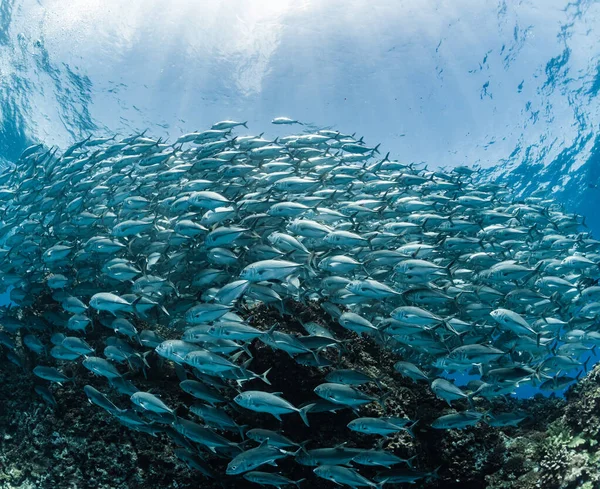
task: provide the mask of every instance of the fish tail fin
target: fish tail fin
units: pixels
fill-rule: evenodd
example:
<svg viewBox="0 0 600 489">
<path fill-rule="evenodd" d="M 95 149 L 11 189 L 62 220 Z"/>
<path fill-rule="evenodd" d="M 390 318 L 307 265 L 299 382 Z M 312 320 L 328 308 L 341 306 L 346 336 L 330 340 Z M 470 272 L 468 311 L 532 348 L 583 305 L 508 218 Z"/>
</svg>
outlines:
<svg viewBox="0 0 600 489">
<path fill-rule="evenodd" d="M 241 350 L 235 353 L 236 354 L 231 355 L 230 360 L 232 362 L 236 362 L 244 352 L 245 351 Z M 247 368 L 251 362 L 252 360 L 252 358 L 251 358 L 247 360 L 242 364 L 243 368 Z"/>
<path fill-rule="evenodd" d="M 438 473 L 440 469 L 442 466 L 440 465 L 430 473 L 428 475 L 429 478 L 440 479 L 440 477 Z"/>
<path fill-rule="evenodd" d="M 279 324 L 280 323 L 276 322 L 266 331 L 262 334 L 269 335 L 275 331 L 279 326 Z"/>
<path fill-rule="evenodd" d="M 319 351 L 311 350 L 310 351 L 310 352 L 315 360 L 315 362 L 317 366 L 321 365 L 321 360 L 318 355 Z"/>
<path fill-rule="evenodd" d="M 462 336 L 467 332 L 458 332 L 450 322 L 450 319 L 453 319 L 451 318 L 445 318 L 442 322 L 437 324 L 433 329 L 443 324 L 447 330 L 454 334 L 461 340 Z M 462 344 L 462 339 L 461 342 Z"/>
<path fill-rule="evenodd" d="M 480 376 L 484 377 L 484 372 L 483 365 L 482 363 L 478 363 L 474 365 L 476 365 L 480 374 Z"/>
<path fill-rule="evenodd" d="M 298 449 L 296 453 L 301 452 L 299 451 L 306 452 L 306 448 L 305 448 L 308 444 L 312 442 L 312 439 L 308 439 L 298 444 L 299 449 Z M 309 408 L 313 406 L 313 404 L 310 404 L 306 407 L 310 407 Z"/>
<path fill-rule="evenodd" d="M 272 367 L 271 367 L 268 369 L 262 374 L 257 377 L 264 382 L 264 383 L 271 385 L 271 383 L 267 377 L 267 376 L 272 369 Z"/>
<path fill-rule="evenodd" d="M 151 368 L 148 362 L 146 357 L 155 350 L 149 350 L 149 351 L 142 353 L 140 356 L 142 360 L 144 365 L 148 368 Z"/>
<path fill-rule="evenodd" d="M 542 364 L 539 364 L 538 366 L 534 368 L 534 378 L 539 382 L 541 382 L 541 372 Z M 560 369 L 559 372 L 558 371 L 557 376 L 560 372 Z"/>
<path fill-rule="evenodd" d="M 142 300 L 143 296 L 138 296 L 131 304 L 132 309 L 136 312 L 136 314 L 138 313 L 137 306 L 138 303 Z"/>
<path fill-rule="evenodd" d="M 536 344 L 538 348 L 540 345 L 541 336 L 544 334 L 541 332 L 537 332 L 536 335 Z"/>
<path fill-rule="evenodd" d="M 312 406 L 312 405 L 301 407 L 298 411 L 299 414 L 306 426 L 309 427 L 309 422 L 307 414 Z"/>
<path fill-rule="evenodd" d="M 406 462 L 410 469 L 414 469 L 412 461 L 419 455 L 415 455 L 406 460 Z"/>
<path fill-rule="evenodd" d="M 307 479 L 303 478 L 301 479 L 300 479 L 296 481 L 292 481 L 292 482 L 295 486 L 299 488 L 301 483 L 305 481 Z"/>
<path fill-rule="evenodd" d="M 470 408 L 474 409 L 475 407 L 473 400 L 473 394 L 475 393 L 471 393 L 467 395 L 466 398 L 469 404 Z"/>
<path fill-rule="evenodd" d="M 316 253 L 312 252 L 311 252 L 307 261 L 306 266 L 308 270 L 309 275 L 313 277 L 317 277 L 318 275 L 313 265 L 315 257 L 316 257 Z"/>
<path fill-rule="evenodd" d="M 375 234 L 371 236 L 367 239 L 368 244 L 368 248 L 372 251 L 374 251 L 373 240 L 377 238 L 378 236 Z"/>
<path fill-rule="evenodd" d="M 237 428 L 239 431 L 240 439 L 241 437 L 244 442 L 245 440 L 245 434 L 244 430 L 249 427 L 247 426 L 249 425 L 238 425 Z"/>
<path fill-rule="evenodd" d="M 385 401 L 392 395 L 392 391 L 389 391 L 389 392 L 382 394 L 378 399 L 377 397 L 376 401 L 382 408 L 385 413 L 386 410 Z"/>
<path fill-rule="evenodd" d="M 241 349 L 250 357 L 253 358 L 253 356 L 250 350 L 249 349 L 248 344 L 245 343 L 241 345 Z"/>
<path fill-rule="evenodd" d="M 414 427 L 418 424 L 420 420 L 418 419 L 417 419 L 404 430 L 407 431 L 412 438 L 416 438 L 414 432 Z M 408 460 L 412 460 L 412 458 L 416 457 L 416 455 L 410 459 Z M 409 466 L 413 467 L 411 465 L 409 462 Z"/>
<path fill-rule="evenodd" d="M 167 280 L 167 284 L 172 288 L 176 295 L 176 297 L 180 298 L 181 296 L 181 295 L 177 287 L 171 280 Z"/>
</svg>

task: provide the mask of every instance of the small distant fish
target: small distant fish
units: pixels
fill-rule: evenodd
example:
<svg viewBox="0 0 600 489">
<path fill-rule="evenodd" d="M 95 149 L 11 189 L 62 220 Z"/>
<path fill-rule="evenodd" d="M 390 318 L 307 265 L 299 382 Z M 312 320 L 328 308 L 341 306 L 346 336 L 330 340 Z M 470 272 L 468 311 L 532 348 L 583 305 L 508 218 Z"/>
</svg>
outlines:
<svg viewBox="0 0 600 489">
<path fill-rule="evenodd" d="M 293 119 L 286 117 L 278 117 L 271 120 L 272 124 L 281 125 L 302 124 L 302 123 L 294 119 Z"/>
</svg>

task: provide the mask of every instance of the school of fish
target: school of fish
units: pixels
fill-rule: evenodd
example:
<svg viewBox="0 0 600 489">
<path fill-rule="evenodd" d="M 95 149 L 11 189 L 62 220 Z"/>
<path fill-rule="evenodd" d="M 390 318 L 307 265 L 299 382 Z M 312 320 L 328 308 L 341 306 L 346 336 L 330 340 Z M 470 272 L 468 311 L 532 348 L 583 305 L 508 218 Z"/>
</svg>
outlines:
<svg viewBox="0 0 600 489">
<path fill-rule="evenodd" d="M 266 486 L 300 485 L 277 469 L 277 460 L 290 458 L 320 478 L 353 488 L 412 482 L 436 475 L 419 471 L 392 451 L 331 446 L 310 447 L 308 440 L 290 440 L 282 432 L 237 423 L 239 410 L 280 416 L 294 416 L 310 430 L 311 412 L 355 411 L 347 430 L 382 438 L 412 430 L 416 419 L 362 416 L 361 407 L 378 402 L 384 414 L 389 394 L 378 380 L 361 371 L 338 367 L 345 346 L 330 325 L 307 321 L 304 336 L 283 332 L 277 322 L 262 330 L 249 324 L 255 307 L 275 308 L 285 323 L 290 302 L 319 305 L 338 327 L 376 342 L 397 357 L 394 374 L 428 384 L 435 395 L 457 409 L 433 421 L 432 429 L 460 429 L 484 422 L 494 427 L 517 426 L 527 415 L 522 412 L 496 413 L 477 409 L 473 401 L 510 395 L 527 383 L 545 390 L 559 390 L 575 381 L 600 342 L 597 316 L 600 311 L 600 242 L 592 238 L 581 217 L 564 212 L 558 204 L 537 196 L 518 201 L 507 188 L 477 179 L 477 172 L 465 166 L 436 171 L 392 160 L 353 135 L 310 127 L 283 116 L 271 122 L 300 128 L 296 134 L 274 139 L 233 134 L 247 123 L 221 120 L 208 130 L 183 135 L 171 144 L 140 134 L 125 139 L 88 137 L 62 152 L 38 145 L 27 148 L 13 168 L 0 175 L 0 282 L 13 304 L 2 308 L 0 340 L 4 358 L 39 377 L 35 390 L 49 405 L 57 405 L 50 385 L 71 381 L 64 368 L 75 362 L 106 381 L 103 392 L 88 384 L 83 389 L 88 400 L 126 427 L 154 435 L 165 432 L 178 447 L 174 452 L 186 464 L 208 477 L 219 477 L 210 462 L 216 457 L 227 459 L 226 474 Z M 268 372 L 254 372 L 250 346 L 254 341 L 286 353 L 302 366 L 323 370 L 323 381 L 305 403 L 297 406 L 270 390 Z M 169 364 L 176 369 L 188 411 L 162 401 L 159 388 L 144 391 L 135 386 L 135 376 Z M 92 332 L 103 335 L 104 350 L 94 349 L 85 339 Z M 366 393 L 366 384 L 379 386 L 380 396 Z M 368 477 L 360 471 L 365 467 L 380 469 Z M 478 379 L 457 386 L 462 375 Z"/>
</svg>

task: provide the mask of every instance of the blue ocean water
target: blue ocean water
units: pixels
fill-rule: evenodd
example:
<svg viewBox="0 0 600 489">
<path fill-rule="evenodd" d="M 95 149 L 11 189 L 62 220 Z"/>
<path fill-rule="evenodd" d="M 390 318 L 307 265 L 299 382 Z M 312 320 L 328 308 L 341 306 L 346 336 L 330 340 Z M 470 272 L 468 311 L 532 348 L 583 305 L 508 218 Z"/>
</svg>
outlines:
<svg viewBox="0 0 600 489">
<path fill-rule="evenodd" d="M 0 110 L 0 154 L 12 161 L 34 140 L 62 147 L 91 133 L 126 134 L 144 129 L 170 139 L 225 118 L 248 120 L 251 130 L 278 135 L 268 121 L 281 114 L 304 121 L 358 133 L 405 161 L 425 162 L 429 167 L 475 164 L 496 170 L 529 193 L 543 184 L 575 209 L 591 211 L 596 196 L 600 76 L 600 49 L 597 45 L 599 2 L 558 0 L 506 2 L 447 1 L 366 2 L 354 0 L 324 2 L 280 0 L 189 2 L 185 0 L 163 1 L 134 2 L 77 0 L 66 3 L 43 0 L 3 0 L 0 7 Z M 593 212 L 587 212 L 590 226 L 600 226 Z"/>
<path fill-rule="evenodd" d="M 525 196 L 544 188 L 568 209 L 586 216 L 587 227 L 600 236 L 599 194 L 600 150 L 600 54 L 599 35 L 600 3 L 593 1 L 450 1 L 365 2 L 354 0 L 324 2 L 281 0 L 194 2 L 179 0 L 168 2 L 123 2 L 119 0 L 58 2 L 39 0 L 3 0 L 0 6 L 0 160 L 14 162 L 25 147 L 38 142 L 63 148 L 91 134 L 125 135 L 147 129 L 150 134 L 175 139 L 180 133 L 209 127 L 214 121 L 228 118 L 246 120 L 253 133 L 279 134 L 267 121 L 280 115 L 359 134 L 403 161 L 424 163 L 430 168 L 467 164 L 478 165 Z"/>
</svg>

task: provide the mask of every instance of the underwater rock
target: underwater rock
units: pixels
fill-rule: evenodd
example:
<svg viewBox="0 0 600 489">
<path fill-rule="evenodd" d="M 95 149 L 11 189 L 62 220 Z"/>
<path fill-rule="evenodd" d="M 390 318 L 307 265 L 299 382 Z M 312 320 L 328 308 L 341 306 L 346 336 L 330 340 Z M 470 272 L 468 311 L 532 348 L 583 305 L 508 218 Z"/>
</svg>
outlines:
<svg viewBox="0 0 600 489">
<path fill-rule="evenodd" d="M 531 417 L 538 422 L 534 427 L 522 426 L 506 444 L 507 449 L 510 454 L 501 470 L 486 478 L 487 487 L 491 489 L 541 488 L 558 489 L 593 489 L 600 486 L 600 473 L 597 466 L 600 460 L 599 436 L 600 430 L 600 366 L 596 366 L 587 376 L 568 390 L 564 399 L 543 398 L 537 397 L 528 402 L 537 411 Z"/>
<path fill-rule="evenodd" d="M 462 430 L 433 430 L 427 423 L 451 410 L 424 385 L 393 374 L 394 357 L 371 339 L 340 331 L 349 340 L 343 366 L 362 370 L 377 379 L 394 393 L 388 402 L 386 415 L 419 419 L 412 437 L 405 431 L 389 437 L 383 445 L 405 459 L 412 458 L 414 469 L 429 473 L 439 466 L 438 479 L 422 480 L 416 488 L 555 488 L 596 487 L 599 477 L 595 469 L 599 455 L 600 366 L 567 392 L 566 399 L 539 397 L 527 400 L 497 401 L 497 409 L 527 411 L 531 416 L 518 427 L 496 428 L 483 424 Z M 163 433 L 156 437 L 126 429 L 111 420 L 108 414 L 87 404 L 81 388 L 87 382 L 101 387 L 101 382 L 81 368 L 75 383 L 66 383 L 55 390 L 57 408 L 46 405 L 34 392 L 32 375 L 13 366 L 0 371 L 0 488 L 88 487 L 115 488 L 171 487 L 180 489 L 222 487 L 206 478 L 199 482 L 197 471 L 188 468 L 173 455 L 175 446 Z M 282 389 L 291 403 L 300 403 L 304 395 L 320 383 L 325 374 L 317 369 L 301 367 L 285 354 L 260 345 L 256 356 L 260 369 L 278 365 L 270 376 L 274 389 Z M 354 418 L 351 412 L 311 414 L 310 443 L 307 448 L 345 443 L 349 446 L 378 447 L 377 437 L 350 432 L 345 425 Z M 180 398 L 173 369 L 165 373 L 159 384 L 163 400 L 168 404 Z M 303 440 L 308 430 L 298 419 L 283 417 L 283 433 L 292 440 Z M 280 425 L 268 415 L 243 412 L 243 421 L 277 429 Z M 290 479 L 307 477 L 307 471 L 284 460 L 280 465 Z M 277 313 L 261 307 L 254 316 L 253 325 L 268 324 Z M 319 310 L 307 310 L 297 307 L 293 316 L 323 320 Z M 311 487 L 334 487 L 329 482 L 311 477 L 308 471 Z M 361 415 L 381 416 L 381 408 L 373 403 Z M 227 487 L 256 487 L 251 482 L 235 479 Z M 282 325 L 282 331 L 294 331 L 302 327 L 296 320 Z M 143 385 L 144 380 L 141 376 L 135 380 Z"/>
</svg>

